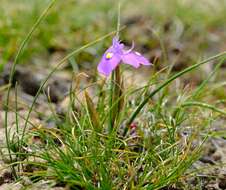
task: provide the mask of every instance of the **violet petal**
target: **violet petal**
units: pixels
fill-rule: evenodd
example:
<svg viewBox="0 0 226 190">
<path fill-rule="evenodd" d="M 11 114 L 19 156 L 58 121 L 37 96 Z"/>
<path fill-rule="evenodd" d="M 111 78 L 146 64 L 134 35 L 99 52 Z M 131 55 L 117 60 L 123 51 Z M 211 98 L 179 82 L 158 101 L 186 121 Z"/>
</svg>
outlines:
<svg viewBox="0 0 226 190">
<path fill-rule="evenodd" d="M 115 53 L 114 49 L 111 46 L 104 54 L 99 64 L 97 70 L 98 68 L 98 72 L 99 72 L 106 76 L 109 76 L 111 72 L 115 69 L 120 62 L 121 58 L 120 54 Z"/>
<path fill-rule="evenodd" d="M 132 52 L 123 54 L 122 59 L 123 62 L 127 64 L 131 65 L 136 68 L 137 68 L 141 65 L 140 64 L 146 65 L 150 65 L 152 64 L 148 61 L 149 60 L 140 54 L 141 53 L 135 52 L 134 51 Z"/>
</svg>

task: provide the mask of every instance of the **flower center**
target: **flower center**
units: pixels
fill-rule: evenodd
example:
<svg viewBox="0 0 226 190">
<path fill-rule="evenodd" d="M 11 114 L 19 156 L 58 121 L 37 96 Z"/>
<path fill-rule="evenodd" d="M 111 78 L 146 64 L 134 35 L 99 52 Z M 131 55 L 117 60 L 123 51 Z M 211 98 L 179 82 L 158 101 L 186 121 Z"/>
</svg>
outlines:
<svg viewBox="0 0 226 190">
<path fill-rule="evenodd" d="M 113 53 L 109 52 L 108 52 L 105 57 L 105 58 L 109 60 L 110 59 L 113 57 Z"/>
</svg>

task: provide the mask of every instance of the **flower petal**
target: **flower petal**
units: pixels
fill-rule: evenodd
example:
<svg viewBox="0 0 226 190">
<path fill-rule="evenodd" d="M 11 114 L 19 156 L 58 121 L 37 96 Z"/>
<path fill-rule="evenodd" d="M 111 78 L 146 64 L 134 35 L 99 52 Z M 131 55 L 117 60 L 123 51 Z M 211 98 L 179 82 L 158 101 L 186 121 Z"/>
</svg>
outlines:
<svg viewBox="0 0 226 190">
<path fill-rule="evenodd" d="M 99 72 L 105 75 L 105 76 L 109 76 L 111 72 L 115 69 L 120 62 L 121 58 L 121 56 L 119 54 L 115 53 L 115 52 L 112 48 L 112 47 L 108 49 L 104 54 L 99 64 L 97 70 L 98 68 L 98 72 Z"/>
<path fill-rule="evenodd" d="M 133 52 L 123 54 L 122 59 L 123 62 L 127 64 L 131 65 L 136 68 L 137 68 L 141 65 L 140 64 L 146 65 L 150 65 L 152 64 L 148 61 L 149 60 L 140 54 L 140 53 L 132 51 Z"/>
<path fill-rule="evenodd" d="M 121 54 L 123 53 L 124 44 L 119 41 L 118 37 L 115 36 L 112 41 L 112 44 L 111 49 L 112 47 L 114 51 Z"/>
</svg>

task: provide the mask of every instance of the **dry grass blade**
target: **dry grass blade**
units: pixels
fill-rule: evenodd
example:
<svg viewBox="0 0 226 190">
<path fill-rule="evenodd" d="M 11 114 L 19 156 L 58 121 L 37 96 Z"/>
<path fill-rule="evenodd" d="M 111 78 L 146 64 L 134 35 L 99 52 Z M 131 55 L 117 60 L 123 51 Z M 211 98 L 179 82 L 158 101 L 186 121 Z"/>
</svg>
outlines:
<svg viewBox="0 0 226 190">
<path fill-rule="evenodd" d="M 84 94 L 87 106 L 87 107 L 89 114 L 92 124 L 97 131 L 100 131 L 101 130 L 100 126 L 99 117 L 94 104 L 91 98 L 88 93 L 88 92 L 85 91 Z"/>
<path fill-rule="evenodd" d="M 114 91 L 113 94 L 113 105 L 115 101 L 116 102 L 117 102 L 114 106 L 112 111 L 113 113 L 112 122 L 115 123 L 116 123 L 116 121 L 120 112 L 120 110 L 122 110 L 124 102 L 124 101 L 123 97 L 121 97 L 123 93 L 123 83 L 120 71 L 120 69 L 121 68 L 117 67 L 114 74 L 115 74 L 115 78 L 113 90 Z"/>
</svg>

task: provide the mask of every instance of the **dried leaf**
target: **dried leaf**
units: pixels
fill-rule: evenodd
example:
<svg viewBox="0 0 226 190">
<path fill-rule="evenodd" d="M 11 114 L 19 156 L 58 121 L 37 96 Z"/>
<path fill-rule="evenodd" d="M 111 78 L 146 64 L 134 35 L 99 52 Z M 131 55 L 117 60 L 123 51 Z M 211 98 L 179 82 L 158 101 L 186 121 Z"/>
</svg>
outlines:
<svg viewBox="0 0 226 190">
<path fill-rule="evenodd" d="M 92 124 L 95 128 L 96 129 L 98 130 L 96 131 L 100 131 L 100 124 L 99 117 L 94 104 L 88 93 L 85 91 L 84 93 L 87 106 L 89 114 Z"/>
</svg>

